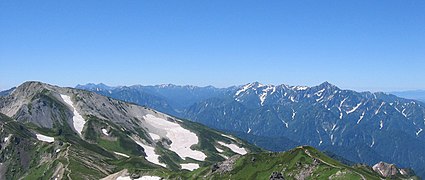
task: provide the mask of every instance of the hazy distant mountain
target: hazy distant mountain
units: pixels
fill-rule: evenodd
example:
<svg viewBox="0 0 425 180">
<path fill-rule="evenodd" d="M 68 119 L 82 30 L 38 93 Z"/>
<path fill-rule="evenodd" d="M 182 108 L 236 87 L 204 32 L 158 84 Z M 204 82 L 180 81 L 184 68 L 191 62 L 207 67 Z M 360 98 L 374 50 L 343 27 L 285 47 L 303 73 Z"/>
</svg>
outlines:
<svg viewBox="0 0 425 180">
<path fill-rule="evenodd" d="M 409 91 L 402 91 L 390 92 L 390 93 L 395 95 L 401 97 L 408 99 L 413 99 L 418 100 L 424 102 L 425 102 L 425 90 L 413 90 Z"/>
<path fill-rule="evenodd" d="M 341 163 L 311 147 L 301 146 L 287 152 L 277 153 L 266 152 L 230 135 L 215 131 L 197 123 L 190 122 L 166 115 L 151 109 L 113 99 L 87 91 L 54 86 L 37 82 L 28 82 L 21 85 L 8 95 L 0 98 L 0 179 L 98 179 L 103 178 L 107 180 L 124 179 L 261 179 L 275 178 L 302 179 L 308 178 L 319 179 L 378 179 L 382 176 L 398 179 L 412 177 L 413 173 L 385 163 L 377 164 L 375 168 L 360 165 L 350 166 Z"/>
<path fill-rule="evenodd" d="M 10 94 L 14 89 L 17 89 L 14 87 L 12 88 L 4 91 L 0 91 L 0 96 L 6 96 Z"/>
<path fill-rule="evenodd" d="M 363 162 L 372 165 L 380 161 L 395 163 L 403 167 L 413 167 L 420 175 L 425 175 L 423 164 L 425 160 L 425 136 L 423 131 L 425 127 L 425 104 L 419 101 L 404 99 L 393 95 L 382 93 L 358 92 L 347 90 L 343 90 L 327 82 L 314 87 L 279 85 L 266 85 L 256 82 L 224 89 L 215 89 L 215 93 L 211 93 L 210 97 L 206 96 L 194 100 L 188 92 L 184 98 L 192 99 L 193 104 L 187 107 L 190 103 L 185 104 L 184 112 L 180 110 L 179 115 L 194 121 L 199 122 L 213 128 L 236 134 L 240 137 L 268 149 L 277 151 L 290 149 L 298 145 L 307 144 L 326 151 L 330 151 L 353 162 Z M 173 101 L 173 97 L 169 95 L 164 99 L 168 102 Z M 150 95 L 159 95 L 154 91 L 150 91 Z M 155 90 L 161 87 L 153 85 Z M 168 94 L 173 94 L 170 88 Z"/>
<path fill-rule="evenodd" d="M 222 97 L 228 89 L 217 88 L 210 86 L 205 87 L 187 86 L 182 86 L 170 84 L 151 86 L 144 86 L 140 85 L 112 87 L 101 84 L 94 84 L 90 83 L 85 85 L 77 85 L 75 88 L 87 90 L 110 97 L 150 107 L 158 110 L 162 112 L 174 115 L 183 115 L 182 113 L 185 109 L 198 102 L 213 97 Z"/>
</svg>

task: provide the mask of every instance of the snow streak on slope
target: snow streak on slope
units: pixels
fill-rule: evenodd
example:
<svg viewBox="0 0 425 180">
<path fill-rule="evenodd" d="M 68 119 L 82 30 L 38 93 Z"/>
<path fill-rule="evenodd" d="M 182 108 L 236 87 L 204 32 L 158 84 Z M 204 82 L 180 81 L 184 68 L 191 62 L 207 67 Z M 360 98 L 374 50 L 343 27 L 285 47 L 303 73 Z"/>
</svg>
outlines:
<svg viewBox="0 0 425 180">
<path fill-rule="evenodd" d="M 357 122 L 358 125 L 363 118 L 364 118 L 365 112 L 365 110 L 361 115 L 358 121 Z"/>
<path fill-rule="evenodd" d="M 81 135 L 82 131 L 84 127 L 85 121 L 83 118 L 78 112 L 74 106 L 72 101 L 70 97 L 71 96 L 61 94 L 60 96 L 61 96 L 65 103 L 66 103 L 72 108 L 74 116 L 73 117 L 73 124 L 74 128 L 81 137 Z"/>
<path fill-rule="evenodd" d="M 199 164 L 193 163 L 188 163 L 186 164 L 180 164 L 182 168 L 182 169 L 186 169 L 190 171 L 192 171 L 199 168 L 200 167 Z"/>
<path fill-rule="evenodd" d="M 54 142 L 54 138 L 52 137 L 47 136 L 40 134 L 36 134 L 36 136 L 38 140 L 51 143 L 52 142 Z"/>
<path fill-rule="evenodd" d="M 149 133 L 150 137 L 154 140 L 157 141 L 155 140 L 159 140 L 162 138 L 160 136 L 154 133 Z"/>
<path fill-rule="evenodd" d="M 155 148 L 144 144 L 139 141 L 137 141 L 133 139 L 139 146 L 143 147 L 144 151 L 145 152 L 147 156 L 146 155 L 146 160 L 148 160 L 148 161 L 161 166 L 166 167 L 166 164 L 161 163 L 159 162 L 159 158 L 160 156 L 155 152 Z"/>
<path fill-rule="evenodd" d="M 271 90 L 273 91 L 269 94 L 272 94 L 276 91 L 276 87 L 272 86 L 270 86 L 262 90 L 263 92 L 260 96 L 260 104 L 263 105 L 266 98 L 270 90 Z"/>
<path fill-rule="evenodd" d="M 171 122 L 161 118 L 156 117 L 150 114 L 143 117 L 149 124 L 156 128 L 166 130 L 166 137 L 170 139 L 172 143 L 170 145 L 170 150 L 175 152 L 178 155 L 184 160 L 188 157 L 197 160 L 204 161 L 207 156 L 203 152 L 191 149 L 190 147 L 198 143 L 199 142 L 198 137 L 195 133 L 183 128 L 177 123 Z"/>
<path fill-rule="evenodd" d="M 109 136 L 107 129 L 102 129 L 102 133 L 107 136 Z"/>
<path fill-rule="evenodd" d="M 222 145 L 229 148 L 230 149 L 234 152 L 239 154 L 243 155 L 247 154 L 247 151 L 243 148 L 241 148 L 234 144 L 227 144 L 223 142 L 219 141 L 218 143 L 221 145 Z"/>
<path fill-rule="evenodd" d="M 354 112 L 359 108 L 362 103 L 358 103 L 360 104 L 357 104 L 354 108 L 349 111 L 347 111 L 347 114 L 353 113 Z"/>
<path fill-rule="evenodd" d="M 122 153 L 117 152 L 113 152 L 116 154 L 120 156 L 122 156 L 127 158 L 131 157 L 127 155 Z"/>
</svg>

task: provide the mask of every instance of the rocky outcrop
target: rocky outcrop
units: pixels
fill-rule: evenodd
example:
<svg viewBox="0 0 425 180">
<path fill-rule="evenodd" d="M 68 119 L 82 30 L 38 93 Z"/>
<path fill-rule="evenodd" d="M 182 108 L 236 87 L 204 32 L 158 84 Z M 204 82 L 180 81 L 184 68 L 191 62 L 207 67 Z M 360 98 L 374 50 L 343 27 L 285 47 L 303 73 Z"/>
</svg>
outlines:
<svg viewBox="0 0 425 180">
<path fill-rule="evenodd" d="M 284 175 L 283 177 L 282 173 L 278 172 L 273 172 L 270 177 L 270 180 L 284 180 Z"/>
<path fill-rule="evenodd" d="M 238 159 L 242 156 L 238 155 L 235 155 L 222 162 L 216 163 L 213 165 L 212 166 L 212 173 L 224 173 L 229 172 L 233 170 L 233 167 L 237 159 Z"/>
<path fill-rule="evenodd" d="M 380 162 L 376 164 L 372 167 L 373 170 L 382 176 L 387 178 L 392 177 L 399 175 L 404 176 L 408 176 L 411 174 L 410 170 L 402 169 L 397 168 L 394 164 L 389 164 L 384 162 Z"/>
</svg>

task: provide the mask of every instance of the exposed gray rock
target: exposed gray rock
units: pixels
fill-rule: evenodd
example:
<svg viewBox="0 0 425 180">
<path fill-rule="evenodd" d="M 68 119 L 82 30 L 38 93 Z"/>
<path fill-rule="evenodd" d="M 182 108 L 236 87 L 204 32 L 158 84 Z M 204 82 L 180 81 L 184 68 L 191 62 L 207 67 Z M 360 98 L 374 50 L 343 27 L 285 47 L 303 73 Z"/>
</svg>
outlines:
<svg viewBox="0 0 425 180">
<path fill-rule="evenodd" d="M 282 173 L 278 172 L 273 172 L 270 177 L 270 180 L 284 180 L 284 175 L 283 177 Z"/>
<path fill-rule="evenodd" d="M 216 172 L 221 174 L 222 173 L 229 172 L 233 170 L 233 167 L 237 159 L 238 159 L 242 156 L 238 155 L 235 155 L 222 162 L 217 163 L 212 166 L 212 173 L 216 173 Z"/>
<path fill-rule="evenodd" d="M 404 176 L 409 176 L 413 174 L 410 170 L 398 168 L 393 164 L 391 164 L 383 162 L 379 162 L 372 167 L 373 170 L 382 176 L 387 178 L 399 175 Z"/>
</svg>

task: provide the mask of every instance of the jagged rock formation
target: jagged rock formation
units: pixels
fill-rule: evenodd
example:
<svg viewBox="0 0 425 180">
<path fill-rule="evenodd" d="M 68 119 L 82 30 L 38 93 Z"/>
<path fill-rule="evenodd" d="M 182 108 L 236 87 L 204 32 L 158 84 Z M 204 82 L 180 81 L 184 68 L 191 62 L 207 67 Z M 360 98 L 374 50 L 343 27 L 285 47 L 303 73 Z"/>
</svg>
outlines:
<svg viewBox="0 0 425 180">
<path fill-rule="evenodd" d="M 390 164 L 383 162 L 379 162 L 372 167 L 374 171 L 384 177 L 389 178 L 397 176 L 402 176 L 406 177 L 411 176 L 410 171 L 406 169 L 401 169 L 397 168 L 394 164 Z"/>
</svg>

